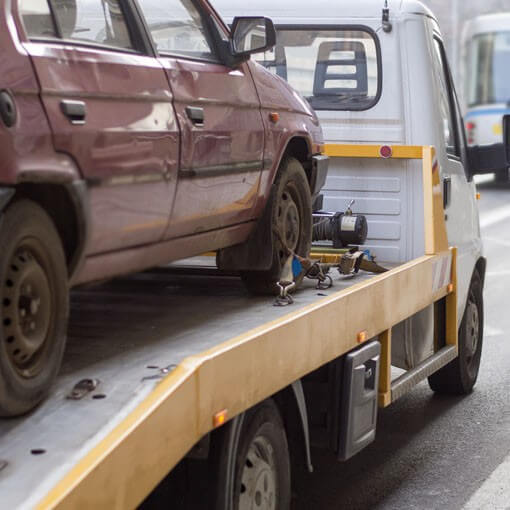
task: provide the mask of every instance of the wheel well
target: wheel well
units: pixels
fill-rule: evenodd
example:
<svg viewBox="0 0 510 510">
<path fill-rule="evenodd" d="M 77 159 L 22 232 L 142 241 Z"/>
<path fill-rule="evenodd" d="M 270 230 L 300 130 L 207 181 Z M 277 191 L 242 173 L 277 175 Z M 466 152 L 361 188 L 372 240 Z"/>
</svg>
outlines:
<svg viewBox="0 0 510 510">
<path fill-rule="evenodd" d="M 74 202 L 65 186 L 57 184 L 39 183 L 24 183 L 17 186 L 15 198 L 26 198 L 31 200 L 41 206 L 50 217 L 54 223 L 63 245 L 64 250 L 68 267 L 70 267 L 75 259 L 77 250 L 80 242 L 79 237 L 79 227 L 78 218 Z"/>
<path fill-rule="evenodd" d="M 290 140 L 285 151 L 285 156 L 290 156 L 295 158 L 302 163 L 308 180 L 309 184 L 311 184 L 312 174 L 312 169 L 310 156 L 311 156 L 310 148 L 306 139 L 298 137 L 295 137 Z"/>
<path fill-rule="evenodd" d="M 482 285 L 482 289 L 484 288 L 486 269 L 487 262 L 485 257 L 480 257 L 477 262 L 475 268 L 475 270 L 479 273 L 481 280 Z"/>
</svg>

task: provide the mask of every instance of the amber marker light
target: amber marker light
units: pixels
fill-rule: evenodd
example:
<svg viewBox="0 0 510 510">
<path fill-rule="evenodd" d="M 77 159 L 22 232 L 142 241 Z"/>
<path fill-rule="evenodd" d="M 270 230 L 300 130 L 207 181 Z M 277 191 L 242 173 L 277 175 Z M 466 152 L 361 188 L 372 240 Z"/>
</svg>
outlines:
<svg viewBox="0 0 510 510">
<path fill-rule="evenodd" d="M 358 343 L 362 343 L 366 341 L 368 338 L 368 333 L 366 330 L 358 333 L 357 337 L 357 341 Z"/>
<path fill-rule="evenodd" d="M 478 191 L 476 194 L 476 200 L 480 200 L 481 199 L 481 195 Z"/>
<path fill-rule="evenodd" d="M 448 283 L 447 289 L 448 293 L 452 293 L 454 289 L 454 287 L 452 283 L 450 283 L 449 285 Z"/>
<path fill-rule="evenodd" d="M 225 409 L 213 415 L 213 426 L 216 428 L 222 426 L 227 420 L 228 415 L 228 411 L 229 410 Z"/>
<path fill-rule="evenodd" d="M 271 122 L 275 124 L 279 122 L 280 118 L 280 114 L 277 112 L 272 112 L 269 114 L 269 118 Z"/>
</svg>

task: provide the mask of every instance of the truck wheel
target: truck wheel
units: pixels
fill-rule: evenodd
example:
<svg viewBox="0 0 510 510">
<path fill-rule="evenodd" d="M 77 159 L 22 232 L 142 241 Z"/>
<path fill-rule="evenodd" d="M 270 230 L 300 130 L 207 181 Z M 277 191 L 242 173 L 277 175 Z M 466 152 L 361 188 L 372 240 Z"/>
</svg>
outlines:
<svg viewBox="0 0 510 510">
<path fill-rule="evenodd" d="M 481 357 L 483 338 L 483 295 L 481 279 L 476 270 L 472 279 L 465 311 L 459 330 L 459 354 L 457 358 L 428 378 L 430 387 L 434 392 L 442 394 L 462 395 L 469 394 L 475 385 L 478 375 Z"/>
<path fill-rule="evenodd" d="M 223 439 L 215 444 L 216 461 L 212 468 L 217 475 L 216 482 L 216 495 L 213 506 L 214 510 L 288 510 L 290 506 L 291 492 L 289 451 L 284 426 L 276 404 L 270 398 L 245 414 L 237 433 L 232 430 L 232 423 L 226 425 L 231 428 L 223 431 Z"/>
<path fill-rule="evenodd" d="M 308 257 L 310 252 L 312 237 L 312 213 L 311 194 L 308 181 L 303 167 L 299 161 L 294 158 L 287 158 L 282 162 L 282 166 L 274 184 L 267 207 L 271 207 L 270 223 L 266 228 L 271 229 L 273 241 L 273 258 L 271 268 L 266 271 L 245 271 L 241 272 L 242 279 L 249 291 L 256 294 L 275 294 L 278 290 L 277 283 L 284 265 L 289 256 L 286 247 L 302 257 Z M 302 282 L 302 275 L 296 282 L 296 287 Z"/>
<path fill-rule="evenodd" d="M 14 416 L 28 412 L 44 398 L 57 375 L 65 346 L 68 310 L 67 266 L 60 238 L 50 218 L 39 206 L 28 200 L 21 200 L 13 203 L 5 212 L 0 225 L 0 245 L 2 249 L 0 257 L 0 304 L 1 308 L 0 339 L 0 416 Z"/>
<path fill-rule="evenodd" d="M 505 183 L 509 182 L 510 178 L 508 169 L 503 169 L 505 170 L 500 170 L 496 172 L 495 173 L 495 180 L 496 182 Z"/>
</svg>

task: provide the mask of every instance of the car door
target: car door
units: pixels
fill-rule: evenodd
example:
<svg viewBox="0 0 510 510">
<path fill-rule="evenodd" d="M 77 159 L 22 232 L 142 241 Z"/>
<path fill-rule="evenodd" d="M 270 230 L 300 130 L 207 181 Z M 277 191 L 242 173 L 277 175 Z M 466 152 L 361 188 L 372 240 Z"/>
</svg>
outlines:
<svg viewBox="0 0 510 510">
<path fill-rule="evenodd" d="M 37 9 L 49 12 L 52 20 L 42 33 L 26 24 L 29 39 L 23 44 L 31 57 L 39 80 L 42 100 L 53 132 L 55 150 L 72 155 L 88 185 L 90 194 L 91 234 L 87 251 L 90 255 L 158 242 L 166 229 L 176 187 L 179 149 L 179 132 L 167 78 L 158 60 L 149 54 L 143 41 L 143 32 L 136 30 L 137 20 L 128 0 L 25 0 L 20 0 L 20 12 L 23 18 L 23 3 L 33 8 L 34 1 L 40 4 Z"/>
<path fill-rule="evenodd" d="M 443 45 L 439 37 L 434 37 L 433 42 L 433 57 L 438 95 L 437 106 L 439 110 L 439 123 L 437 131 L 437 144 L 445 207 L 447 232 L 450 244 L 458 248 L 457 263 L 458 270 L 459 308 L 459 317 L 462 316 L 472 273 L 481 249 L 481 243 L 478 222 L 478 214 L 475 199 L 476 188 L 472 180 L 468 180 L 466 169 L 467 162 L 464 133 L 453 84 L 449 70 Z"/>
<path fill-rule="evenodd" d="M 166 238 L 171 238 L 211 230 L 242 223 L 253 218 L 263 165 L 264 131 L 258 96 L 247 65 L 232 69 L 220 62 L 211 30 L 219 30 L 218 35 L 228 42 L 228 36 L 205 3 L 189 0 L 138 0 L 162 64 L 165 68 L 174 99 L 174 104 L 182 134 L 180 166 L 177 193 Z"/>
</svg>

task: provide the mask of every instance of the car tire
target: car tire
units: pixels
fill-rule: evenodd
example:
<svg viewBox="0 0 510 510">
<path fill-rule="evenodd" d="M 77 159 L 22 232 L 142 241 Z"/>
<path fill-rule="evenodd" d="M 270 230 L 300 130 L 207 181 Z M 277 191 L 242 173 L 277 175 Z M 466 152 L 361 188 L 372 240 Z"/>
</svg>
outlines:
<svg viewBox="0 0 510 510">
<path fill-rule="evenodd" d="M 291 493 L 291 475 L 289 451 L 284 425 L 279 410 L 271 398 L 245 413 L 240 430 L 233 435 L 226 432 L 222 437 L 227 440 L 216 442 L 213 448 L 214 465 L 212 471 L 217 474 L 214 483 L 217 493 L 213 499 L 212 509 L 217 510 L 241 510 L 247 508 L 263 508 L 269 510 L 286 510 L 290 509 Z M 238 437 L 234 444 L 227 439 Z"/>
<path fill-rule="evenodd" d="M 458 349 L 458 357 L 428 378 L 430 388 L 438 394 L 465 395 L 471 393 L 478 377 L 481 358 L 483 339 L 483 292 L 481 279 L 479 273 L 475 271 L 471 283 L 465 310 L 459 330 Z"/>
<path fill-rule="evenodd" d="M 69 298 L 66 260 L 60 238 L 52 221 L 41 207 L 29 200 L 17 200 L 4 212 L 0 226 L 0 245 L 2 249 L 0 260 L 0 304 L 1 308 L 0 339 L 0 416 L 15 416 L 23 414 L 34 408 L 47 394 L 58 373 L 64 351 L 69 309 Z"/>
<path fill-rule="evenodd" d="M 248 290 L 252 293 L 257 294 L 274 295 L 279 291 L 276 284 L 280 278 L 283 267 L 289 255 L 281 239 L 283 239 L 288 248 L 301 257 L 308 257 L 310 252 L 312 237 L 312 208 L 310 187 L 302 164 L 294 158 L 286 158 L 282 163 L 280 170 L 273 185 L 270 198 L 266 207 L 270 208 L 271 214 L 267 215 L 269 220 L 265 228 L 270 229 L 273 242 L 273 250 L 271 268 L 265 271 L 241 271 L 241 277 Z M 296 289 L 303 279 L 303 273 L 296 280 Z M 273 226 L 277 229 L 278 234 L 274 231 Z"/>
</svg>

